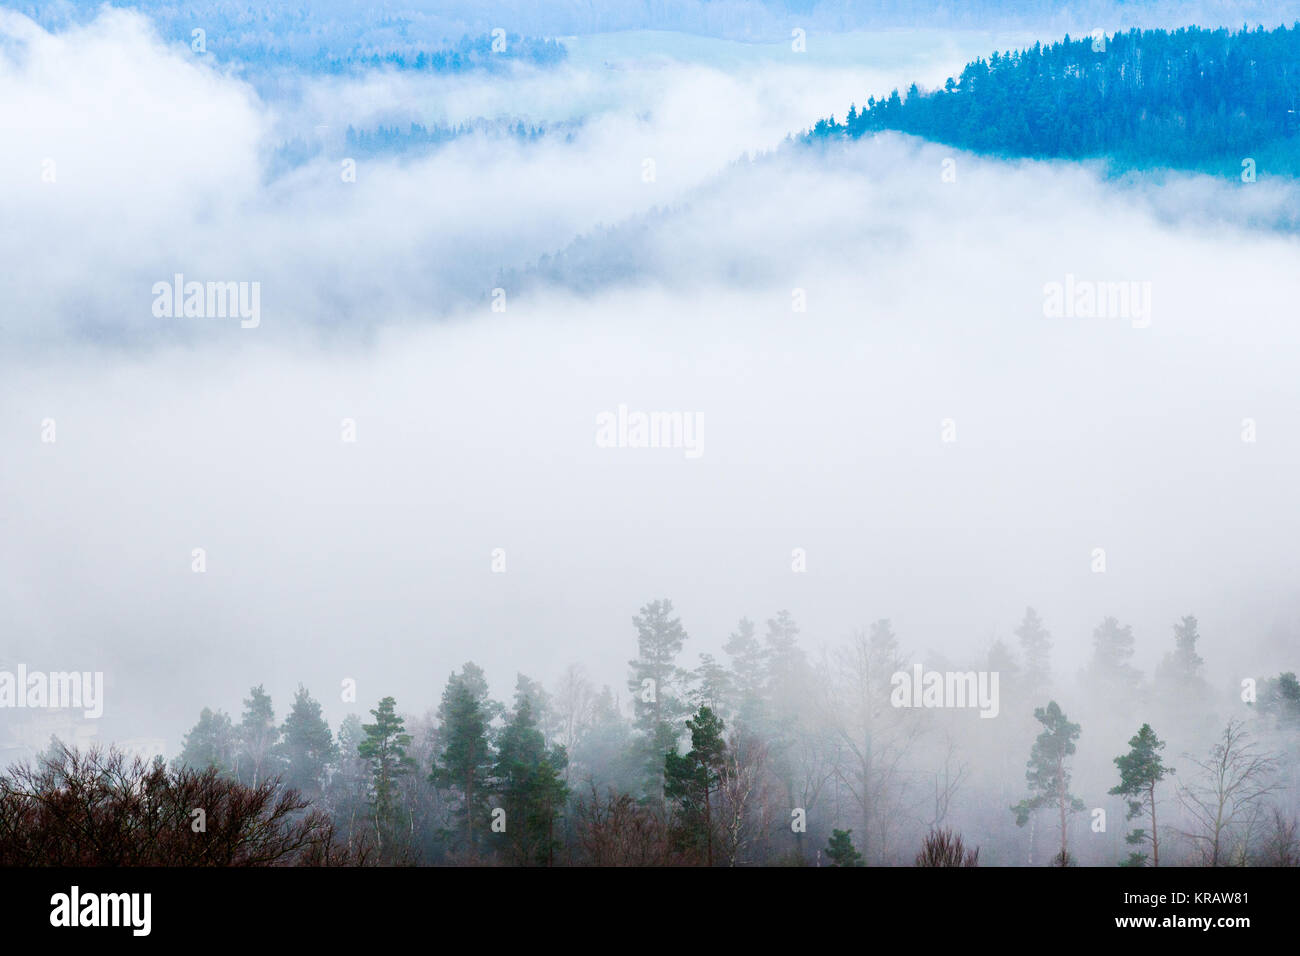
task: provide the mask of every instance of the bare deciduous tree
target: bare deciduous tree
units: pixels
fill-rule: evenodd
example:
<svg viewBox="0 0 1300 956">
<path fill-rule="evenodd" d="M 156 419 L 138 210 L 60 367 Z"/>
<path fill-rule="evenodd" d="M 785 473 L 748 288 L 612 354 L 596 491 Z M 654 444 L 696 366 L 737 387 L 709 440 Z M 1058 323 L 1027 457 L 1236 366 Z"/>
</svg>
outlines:
<svg viewBox="0 0 1300 956">
<path fill-rule="evenodd" d="M 369 849 L 340 846 L 328 818 L 292 789 L 281 788 L 273 778 L 251 787 L 220 775 L 218 769 L 167 768 L 160 759 L 150 763 L 112 749 L 81 752 L 60 746 L 36 764 L 19 764 L 0 776 L 0 866 L 211 866 L 354 865 L 366 862 Z"/>
<path fill-rule="evenodd" d="M 1295 816 L 1288 817 L 1281 808 L 1275 806 L 1272 811 L 1271 825 L 1260 849 L 1254 859 L 1255 865 L 1279 867 L 1293 867 L 1300 866 L 1300 823 Z"/>
<path fill-rule="evenodd" d="M 756 735 L 741 728 L 730 739 L 719 790 L 718 838 L 722 858 L 731 866 L 750 861 L 749 852 L 762 836 L 770 832 L 777 816 L 773 809 L 779 802 L 778 782 L 771 773 L 767 745 Z"/>
<path fill-rule="evenodd" d="M 1244 865 L 1252 838 L 1256 835 L 1265 812 L 1265 798 L 1277 788 L 1274 776 L 1277 766 L 1276 756 L 1258 750 L 1241 721 L 1232 720 L 1205 758 L 1187 757 L 1196 769 L 1178 790 L 1180 803 L 1192 819 L 1191 827 L 1177 831 L 1193 843 L 1201 863 L 1207 866 Z"/>
<path fill-rule="evenodd" d="M 585 863 L 599 866 L 665 866 L 686 863 L 673 848 L 669 824 L 663 812 L 658 808 L 639 804 L 627 793 L 618 794 L 611 788 L 603 798 L 592 784 L 589 797 L 579 798 L 575 810 L 575 832 Z"/>
<path fill-rule="evenodd" d="M 978 867 L 979 848 L 969 849 L 964 845 L 963 838 L 948 828 L 931 829 L 924 839 L 922 848 L 915 860 L 915 867 Z"/>
<path fill-rule="evenodd" d="M 860 850 L 870 866 L 888 861 L 891 838 L 907 819 L 906 807 L 910 788 L 904 763 L 926 726 L 910 712 L 890 706 L 890 683 L 893 673 L 907 667 L 887 621 L 877 621 L 869 632 L 859 631 L 837 654 L 833 666 L 828 662 L 823 665 L 824 683 L 829 692 L 825 695 L 826 720 L 838 735 L 842 759 L 835 767 L 836 776 L 859 809 L 862 821 Z"/>
</svg>

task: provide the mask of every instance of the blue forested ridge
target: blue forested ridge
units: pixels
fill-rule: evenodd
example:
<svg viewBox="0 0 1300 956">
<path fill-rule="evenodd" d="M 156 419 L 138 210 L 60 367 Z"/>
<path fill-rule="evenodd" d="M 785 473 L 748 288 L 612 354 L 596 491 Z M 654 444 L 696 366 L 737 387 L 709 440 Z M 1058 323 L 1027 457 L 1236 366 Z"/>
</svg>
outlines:
<svg viewBox="0 0 1300 956">
<path fill-rule="evenodd" d="M 806 139 L 855 138 L 890 129 L 977 152 L 1002 156 L 1079 159 L 1105 156 L 1124 168 L 1159 166 L 1238 174 L 1245 159 L 1254 160 L 1260 171 L 1300 176 L 1300 26 L 1290 28 L 1137 30 L 1102 38 L 1071 39 L 975 60 L 938 90 L 920 91 L 914 83 L 903 96 L 896 89 L 879 101 L 872 95 L 861 110 L 853 104 L 842 122 L 832 117 L 818 121 Z"/>
<path fill-rule="evenodd" d="M 144 14 L 164 40 L 189 46 L 195 42 L 195 30 L 202 30 L 202 51 L 216 59 L 256 68 L 290 68 L 300 72 L 336 74 L 378 68 L 446 73 L 500 70 L 520 61 L 545 68 L 564 61 L 567 49 L 556 39 L 521 34 L 516 30 L 454 18 L 423 16 L 417 8 L 401 11 L 374 10 L 345 3 L 276 7 L 217 0 L 181 3 L 135 0 L 110 5 Z M 7 1 L 0 4 L 31 18 L 47 29 L 61 29 L 95 17 L 105 5 L 99 2 L 40 4 Z"/>
</svg>

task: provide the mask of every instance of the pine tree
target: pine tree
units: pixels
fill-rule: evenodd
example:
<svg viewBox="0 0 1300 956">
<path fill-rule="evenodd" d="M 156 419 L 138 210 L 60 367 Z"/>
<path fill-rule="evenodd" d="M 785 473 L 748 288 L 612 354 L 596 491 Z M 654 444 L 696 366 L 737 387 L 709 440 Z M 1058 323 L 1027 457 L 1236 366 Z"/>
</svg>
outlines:
<svg viewBox="0 0 1300 956">
<path fill-rule="evenodd" d="M 846 830 L 833 829 L 832 834 L 825 851 L 826 856 L 831 860 L 831 867 L 861 867 L 863 858 L 862 854 L 856 850 L 851 841 L 852 829 Z"/>
<path fill-rule="evenodd" d="M 391 833 L 398 819 L 398 780 L 414 768 L 414 761 L 405 753 L 412 739 L 404 730 L 404 719 L 396 714 L 394 697 L 385 697 L 379 703 L 377 708 L 370 711 L 375 720 L 373 724 L 361 725 L 365 736 L 358 746 L 358 754 L 368 764 L 370 773 L 370 802 L 381 854 L 391 842 Z"/>
<path fill-rule="evenodd" d="M 680 756 L 676 743 L 666 755 L 664 763 L 665 795 L 676 803 L 679 814 L 677 832 L 681 846 L 698 851 L 703 848 L 708 867 L 713 865 L 713 841 L 712 804 L 719 786 L 726 753 L 723 721 L 707 707 L 701 707 L 693 718 L 687 720 L 692 742 L 691 750 Z"/>
<path fill-rule="evenodd" d="M 458 815 L 464 838 L 465 853 L 472 858 L 476 854 L 479 840 L 477 824 L 486 823 L 488 802 L 492 783 L 493 758 L 489 738 L 489 725 L 495 708 L 487 698 L 487 687 L 480 668 L 467 662 L 459 675 L 454 673 L 449 677 L 438 712 L 441 748 L 428 779 L 439 788 L 453 790 L 459 797 Z"/>
<path fill-rule="evenodd" d="M 313 698 L 301 683 L 296 690 L 293 704 L 282 728 L 282 740 L 279 746 L 279 753 L 284 765 L 283 781 L 286 785 L 298 789 L 308 800 L 317 801 L 323 792 L 323 783 L 330 764 L 336 759 L 337 751 L 329 726 L 323 716 L 320 702 Z"/>
<path fill-rule="evenodd" d="M 721 713 L 732 697 L 730 686 L 730 675 L 726 667 L 718 663 L 712 654 L 700 653 L 700 662 L 693 675 L 695 688 L 691 696 L 696 705 L 708 706 L 717 713 Z"/>
<path fill-rule="evenodd" d="M 1127 835 L 1126 842 L 1134 846 L 1151 845 L 1151 857 L 1139 850 L 1132 852 L 1125 865 L 1143 866 L 1149 858 L 1155 867 L 1159 867 L 1159 850 L 1155 790 L 1157 784 L 1165 777 L 1174 773 L 1174 769 L 1165 766 L 1159 753 L 1165 746 L 1149 725 L 1144 723 L 1137 734 L 1129 740 L 1130 752 L 1113 759 L 1120 771 L 1120 783 L 1108 792 L 1113 795 L 1128 797 L 1126 819 L 1131 820 L 1137 817 L 1149 816 L 1151 824 L 1150 831 L 1137 827 Z"/>
<path fill-rule="evenodd" d="M 1059 825 L 1061 849 L 1056 861 L 1063 867 L 1070 862 L 1067 843 L 1067 814 L 1084 810 L 1084 802 L 1069 793 L 1070 775 L 1067 759 L 1076 752 L 1075 742 L 1079 737 L 1081 729 L 1078 724 L 1070 723 L 1055 701 L 1051 701 L 1046 708 L 1037 708 L 1033 715 L 1045 728 L 1035 740 L 1027 766 L 1026 778 L 1029 784 L 1030 795 L 1011 808 L 1018 826 L 1024 826 L 1033 812 L 1046 807 L 1056 807 L 1059 813 Z"/>
</svg>

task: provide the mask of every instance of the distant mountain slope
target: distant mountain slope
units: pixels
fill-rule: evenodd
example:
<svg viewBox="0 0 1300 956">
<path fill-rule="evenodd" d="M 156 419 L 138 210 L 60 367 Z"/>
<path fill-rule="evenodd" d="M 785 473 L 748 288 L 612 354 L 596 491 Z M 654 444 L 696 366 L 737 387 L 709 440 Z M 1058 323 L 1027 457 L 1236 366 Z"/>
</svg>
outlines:
<svg viewBox="0 0 1300 956">
<path fill-rule="evenodd" d="M 493 22 L 477 30 L 444 18 L 409 16 L 388 10 L 387 5 L 369 6 L 345 2 L 286 5 L 245 3 L 240 0 L 117 0 L 109 5 L 99 0 L 41 3 L 0 0 L 0 9 L 13 9 L 55 33 L 93 19 L 107 6 L 135 11 L 148 18 L 160 37 L 220 61 L 260 69 L 284 69 L 312 74 L 345 74 L 377 69 L 438 73 L 503 72 L 520 63 L 546 69 L 563 62 L 567 53 L 564 44 L 551 36 L 528 35 Z"/>
<path fill-rule="evenodd" d="M 1300 175 L 1300 24 L 1289 28 L 1232 31 L 1195 28 L 1135 31 L 1099 39 L 1070 40 L 976 60 L 938 91 L 920 92 L 914 84 L 903 98 L 897 90 L 881 101 L 872 97 L 860 112 L 852 106 L 844 122 L 822 119 L 805 137 L 810 140 L 860 136 L 891 129 L 976 152 L 1002 156 L 1079 159 L 1106 156 L 1122 168 L 1174 167 L 1240 175 L 1245 160 L 1253 158 L 1258 174 Z"/>
<path fill-rule="evenodd" d="M 1090 31 L 1097 28 L 1161 27 L 1193 22 L 1214 26 L 1289 23 L 1300 17 L 1298 0 L 870 0 L 624 0 L 386 0 L 380 3 L 359 3 L 354 0 L 313 0 L 309 3 L 255 3 L 248 0 L 113 0 L 112 6 L 137 9 L 155 20 L 166 37 L 188 40 L 192 26 L 233 37 L 236 43 L 283 47 L 295 57 L 313 55 L 322 47 L 335 56 L 355 52 L 442 48 L 464 35 L 473 37 L 500 28 L 526 36 L 552 37 L 634 30 L 660 30 L 747 41 L 790 43 L 792 29 L 802 29 L 814 40 L 807 48 L 814 56 L 820 42 L 816 35 L 867 29 L 1031 29 L 1049 36 Z M 104 0 L 0 0 L 0 6 L 18 10 L 48 27 L 96 15 Z"/>
</svg>

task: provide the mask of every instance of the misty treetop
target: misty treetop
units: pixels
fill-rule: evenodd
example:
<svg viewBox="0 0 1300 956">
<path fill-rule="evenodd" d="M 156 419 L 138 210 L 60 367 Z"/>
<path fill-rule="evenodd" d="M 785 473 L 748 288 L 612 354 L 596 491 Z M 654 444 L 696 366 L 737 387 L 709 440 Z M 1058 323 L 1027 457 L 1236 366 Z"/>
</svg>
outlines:
<svg viewBox="0 0 1300 956">
<path fill-rule="evenodd" d="M 406 127 L 381 125 L 371 129 L 356 129 L 350 125 L 346 130 L 345 143 L 350 153 L 365 155 L 384 153 L 402 153 L 435 147 L 469 135 L 480 135 L 523 143 L 533 142 L 549 134 L 553 135 L 557 132 L 566 139 L 573 135 L 576 124 L 557 124 L 531 123 L 523 119 L 493 120 L 479 118 L 472 121 L 459 123 L 455 125 L 410 123 Z"/>
<path fill-rule="evenodd" d="M 869 96 L 863 109 L 851 104 L 844 121 L 820 119 L 808 136 L 813 140 L 866 135 L 888 129 L 993 156 L 1074 159 L 1109 157 L 1121 168 L 1177 167 L 1240 175 L 1249 159 L 1251 172 L 1300 175 L 1300 23 L 1290 28 L 1134 30 L 1102 38 L 1071 39 L 977 59 L 937 90 L 922 91 L 913 83 L 903 96 L 896 89 L 881 99 Z"/>
</svg>

